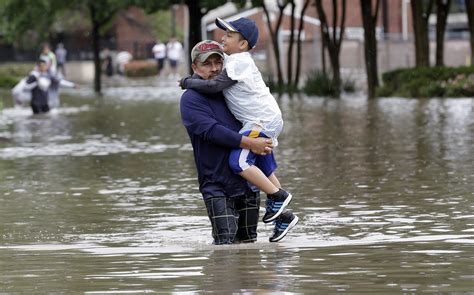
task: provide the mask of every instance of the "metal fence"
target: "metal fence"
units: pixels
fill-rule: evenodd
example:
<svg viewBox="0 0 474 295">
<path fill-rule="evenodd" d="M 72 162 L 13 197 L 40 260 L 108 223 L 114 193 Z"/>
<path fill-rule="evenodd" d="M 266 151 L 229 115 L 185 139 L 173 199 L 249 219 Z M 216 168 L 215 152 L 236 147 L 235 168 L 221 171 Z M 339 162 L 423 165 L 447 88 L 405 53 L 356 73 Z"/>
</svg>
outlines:
<svg viewBox="0 0 474 295">
<path fill-rule="evenodd" d="M 40 49 L 26 49 L 16 48 L 10 45 L 4 45 L 0 44 L 0 62 L 12 62 L 31 61 L 35 61 L 40 54 Z M 119 49 L 115 44 L 109 42 L 103 42 L 102 48 L 106 47 L 113 51 L 122 51 L 124 50 L 130 52 L 135 59 L 146 59 L 153 58 L 152 49 L 154 45 L 153 43 L 142 43 L 134 42 L 121 44 Z M 67 61 L 84 61 L 93 59 L 93 54 L 90 44 L 84 44 L 78 45 L 65 42 L 67 43 L 64 44 L 67 51 Z M 56 47 L 56 44 L 52 44 L 53 51 Z"/>
</svg>

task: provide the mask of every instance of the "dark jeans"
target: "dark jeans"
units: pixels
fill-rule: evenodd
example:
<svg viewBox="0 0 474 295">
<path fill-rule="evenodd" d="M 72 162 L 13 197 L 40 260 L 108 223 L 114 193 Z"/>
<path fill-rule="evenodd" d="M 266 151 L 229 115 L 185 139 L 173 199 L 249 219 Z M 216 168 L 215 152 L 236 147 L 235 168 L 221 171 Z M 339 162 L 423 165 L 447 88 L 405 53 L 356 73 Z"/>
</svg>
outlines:
<svg viewBox="0 0 474 295">
<path fill-rule="evenodd" d="M 34 114 L 46 113 L 49 112 L 50 109 L 48 105 L 31 105 L 31 107 L 33 111 Z"/>
<path fill-rule="evenodd" d="M 223 244 L 231 244 L 237 242 L 255 242 L 257 238 L 257 228 L 259 217 L 260 194 L 251 192 L 246 195 L 233 198 L 225 197 L 213 197 L 206 200 L 205 203 L 210 221 L 212 226 L 212 233 L 214 240 L 214 244 L 218 245 Z"/>
<path fill-rule="evenodd" d="M 158 73 L 159 75 L 164 66 L 164 62 L 166 60 L 163 58 L 159 59 L 156 59 L 157 63 L 157 67 Z"/>
</svg>

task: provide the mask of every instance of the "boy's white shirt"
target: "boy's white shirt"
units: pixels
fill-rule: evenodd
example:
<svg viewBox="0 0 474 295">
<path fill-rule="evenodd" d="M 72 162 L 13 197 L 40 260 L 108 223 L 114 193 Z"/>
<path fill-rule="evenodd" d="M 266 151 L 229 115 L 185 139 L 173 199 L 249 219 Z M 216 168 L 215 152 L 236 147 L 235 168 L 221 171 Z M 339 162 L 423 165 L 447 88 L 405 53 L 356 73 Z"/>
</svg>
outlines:
<svg viewBox="0 0 474 295">
<path fill-rule="evenodd" d="M 225 55 L 224 64 L 227 74 L 229 78 L 238 82 L 231 86 L 223 90 L 224 95 L 228 106 L 233 115 L 243 124 L 242 132 L 252 130 L 257 126 L 261 127 L 263 132 L 268 136 L 274 140 L 273 145 L 278 145 L 276 140 L 283 127 L 283 122 L 280 109 L 275 99 L 270 92 L 263 80 L 261 74 L 256 65 L 249 52 L 242 52 L 229 55 Z"/>
</svg>

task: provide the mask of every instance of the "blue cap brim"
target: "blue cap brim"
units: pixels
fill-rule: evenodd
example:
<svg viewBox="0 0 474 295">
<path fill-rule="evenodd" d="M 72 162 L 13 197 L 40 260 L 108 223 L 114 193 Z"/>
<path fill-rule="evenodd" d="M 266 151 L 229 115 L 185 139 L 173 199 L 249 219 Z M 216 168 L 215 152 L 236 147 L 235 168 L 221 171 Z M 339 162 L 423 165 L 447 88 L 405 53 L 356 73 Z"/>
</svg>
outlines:
<svg viewBox="0 0 474 295">
<path fill-rule="evenodd" d="M 239 31 L 228 22 L 220 18 L 216 18 L 215 22 L 216 26 L 223 30 L 227 31 L 228 30 L 233 32 L 237 32 Z"/>
</svg>

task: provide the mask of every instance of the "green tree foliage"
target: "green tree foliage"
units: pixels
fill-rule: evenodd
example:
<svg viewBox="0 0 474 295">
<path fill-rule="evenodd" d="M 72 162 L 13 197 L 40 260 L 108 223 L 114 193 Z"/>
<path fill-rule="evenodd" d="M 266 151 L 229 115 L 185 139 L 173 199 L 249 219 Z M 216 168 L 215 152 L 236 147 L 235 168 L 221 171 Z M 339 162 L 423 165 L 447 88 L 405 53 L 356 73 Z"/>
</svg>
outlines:
<svg viewBox="0 0 474 295">
<path fill-rule="evenodd" d="M 153 30 L 153 35 L 163 41 L 166 41 L 170 39 L 173 33 L 171 28 L 172 18 L 171 14 L 169 10 L 160 10 L 148 16 L 148 20 Z M 184 36 L 183 28 L 180 27 L 175 28 L 177 40 L 183 40 Z"/>
<path fill-rule="evenodd" d="M 0 2 L 0 16 L 3 21 L 1 28 L 6 41 L 19 44 L 23 41 L 31 41 L 25 45 L 37 44 L 39 40 L 43 40 L 49 38 L 50 29 L 54 21 L 56 12 L 59 9 L 63 7 L 62 1 L 56 0 L 4 0 Z"/>
<path fill-rule="evenodd" d="M 2 28 L 7 39 L 12 41 L 25 34 L 31 31 L 38 40 L 45 40 L 49 39 L 54 22 L 69 12 L 75 12 L 88 16 L 90 26 L 92 41 L 91 47 L 94 55 L 94 66 L 95 70 L 94 83 L 94 89 L 97 93 L 101 93 L 101 66 L 99 54 L 100 48 L 101 35 L 103 31 L 111 22 L 117 14 L 118 10 L 125 9 L 131 5 L 142 7 L 148 12 L 164 9 L 169 7 L 170 3 L 176 1 L 156 1 L 134 0 L 70 0 L 66 1 L 62 0 L 2 0 L 0 3 L 0 16 L 4 21 Z"/>
</svg>

